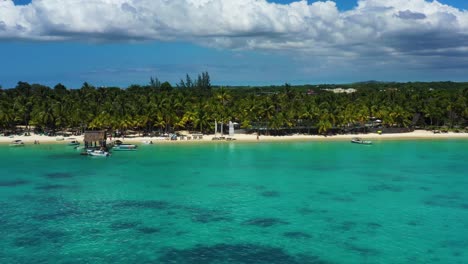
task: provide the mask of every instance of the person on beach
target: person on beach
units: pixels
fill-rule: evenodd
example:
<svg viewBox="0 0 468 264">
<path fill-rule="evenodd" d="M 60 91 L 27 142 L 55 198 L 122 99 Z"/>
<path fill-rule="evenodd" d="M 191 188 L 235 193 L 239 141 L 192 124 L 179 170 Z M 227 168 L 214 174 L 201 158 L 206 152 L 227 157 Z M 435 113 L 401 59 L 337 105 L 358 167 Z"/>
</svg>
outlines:
<svg viewBox="0 0 468 264">
<path fill-rule="evenodd" d="M 257 140 L 259 140 L 259 133 L 257 131 Z"/>
</svg>

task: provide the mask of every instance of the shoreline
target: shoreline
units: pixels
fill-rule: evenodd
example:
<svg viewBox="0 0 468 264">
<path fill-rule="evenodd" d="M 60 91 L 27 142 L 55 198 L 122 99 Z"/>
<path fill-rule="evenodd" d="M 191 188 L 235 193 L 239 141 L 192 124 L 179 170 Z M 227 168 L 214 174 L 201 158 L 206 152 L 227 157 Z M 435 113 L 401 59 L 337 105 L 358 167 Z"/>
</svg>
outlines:
<svg viewBox="0 0 468 264">
<path fill-rule="evenodd" d="M 233 137 L 235 141 L 219 140 L 211 140 L 216 135 L 203 135 L 203 139 L 181 140 L 173 141 L 155 137 L 126 137 L 125 139 L 119 138 L 113 138 L 113 140 L 121 140 L 126 143 L 138 143 L 143 144 L 144 141 L 151 141 L 155 144 L 184 144 L 188 143 L 195 144 L 203 143 L 248 142 L 297 142 L 316 141 L 314 142 L 345 141 L 353 139 L 351 138 L 359 137 L 368 140 L 386 141 L 391 140 L 435 140 L 458 139 L 468 139 L 468 133 L 454 133 L 452 132 L 439 134 L 435 134 L 431 131 L 419 130 L 407 133 L 384 134 L 380 135 L 376 134 L 352 134 L 328 136 L 310 135 L 267 136 L 260 135 L 258 141 L 255 134 L 237 134 Z M 58 141 L 56 137 L 43 136 L 32 134 L 29 136 L 0 137 L 0 144 L 8 144 L 15 140 L 21 140 L 26 144 L 34 144 L 35 141 L 39 141 L 40 144 L 65 144 L 73 139 L 83 143 L 83 136 L 75 136 Z"/>
</svg>

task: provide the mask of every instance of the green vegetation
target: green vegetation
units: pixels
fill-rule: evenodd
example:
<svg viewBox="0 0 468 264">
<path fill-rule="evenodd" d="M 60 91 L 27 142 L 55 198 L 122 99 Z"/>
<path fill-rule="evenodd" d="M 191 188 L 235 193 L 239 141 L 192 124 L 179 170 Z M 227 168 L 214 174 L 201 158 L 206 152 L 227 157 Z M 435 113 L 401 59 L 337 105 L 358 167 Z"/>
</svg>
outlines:
<svg viewBox="0 0 468 264">
<path fill-rule="evenodd" d="M 203 73 L 194 81 L 188 76 L 174 87 L 168 82 L 161 83 L 157 78 L 152 78 L 147 86 L 133 85 L 124 89 L 114 87 L 96 88 L 85 82 L 80 89 L 68 89 L 60 84 L 52 88 L 41 85 L 19 82 L 14 89 L 0 89 L 0 129 L 13 132 L 19 126 L 34 127 L 37 132 L 53 132 L 68 129 L 79 131 L 87 129 L 133 130 L 148 134 L 155 131 L 166 132 L 181 130 L 212 132 L 215 119 L 219 122 L 237 121 L 244 129 L 259 130 L 263 133 L 276 134 L 295 132 L 319 134 L 334 133 L 344 133 L 365 129 L 374 120 L 379 119 L 378 126 L 405 128 L 417 126 L 428 129 L 443 128 L 464 130 L 468 123 L 468 83 L 439 82 L 435 83 L 390 83 L 368 82 L 345 85 L 291 86 L 287 84 L 280 86 L 258 87 L 216 87 L 211 85 L 208 73 Z M 354 93 L 336 93 L 325 90 L 339 87 L 357 89 Z"/>
</svg>

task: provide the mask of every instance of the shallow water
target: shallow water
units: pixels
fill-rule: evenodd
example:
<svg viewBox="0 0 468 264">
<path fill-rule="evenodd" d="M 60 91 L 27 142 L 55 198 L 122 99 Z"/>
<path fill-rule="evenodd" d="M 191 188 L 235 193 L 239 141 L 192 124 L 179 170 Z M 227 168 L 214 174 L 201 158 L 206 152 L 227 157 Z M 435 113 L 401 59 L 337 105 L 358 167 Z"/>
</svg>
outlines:
<svg viewBox="0 0 468 264">
<path fill-rule="evenodd" d="M 468 140 L 448 140 L 443 141 L 396 141 L 376 142 L 371 146 L 357 145 L 346 142 L 238 143 L 220 143 L 193 145 L 163 145 L 141 146 L 137 152 L 114 152 L 111 158 L 84 157 L 64 145 L 29 145 L 23 148 L 0 147 L 0 263 L 318 263 L 468 263 Z"/>
</svg>

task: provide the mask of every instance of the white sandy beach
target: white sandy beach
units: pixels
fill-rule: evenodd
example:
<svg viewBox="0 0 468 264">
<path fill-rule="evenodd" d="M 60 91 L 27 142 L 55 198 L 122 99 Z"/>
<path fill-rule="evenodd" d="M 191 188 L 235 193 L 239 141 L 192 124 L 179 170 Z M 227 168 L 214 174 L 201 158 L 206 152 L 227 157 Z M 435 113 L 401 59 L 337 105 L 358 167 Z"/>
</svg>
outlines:
<svg viewBox="0 0 468 264">
<path fill-rule="evenodd" d="M 234 139 L 235 137 L 236 142 L 277 141 L 332 141 L 349 140 L 355 137 L 360 137 L 364 139 L 377 140 L 406 140 L 429 139 L 468 139 L 468 133 L 455 133 L 451 132 L 447 133 L 435 134 L 431 131 L 421 130 L 415 130 L 417 131 L 407 133 L 385 134 L 380 135 L 376 134 L 354 134 L 327 136 L 309 135 L 272 136 L 266 136 L 260 135 L 258 141 L 256 134 L 235 134 Z M 0 143 L 6 144 L 11 142 L 14 140 L 21 140 L 27 144 L 32 144 L 36 141 L 42 144 L 46 143 L 49 144 L 65 144 L 70 141 L 73 140 L 83 141 L 83 136 L 75 136 L 61 140 L 56 139 L 61 137 L 53 137 L 31 134 L 31 136 L 0 137 Z M 162 143 L 176 143 L 217 142 L 223 142 L 221 141 L 213 141 L 212 139 L 215 135 L 204 135 L 202 139 L 198 139 L 170 141 L 163 138 L 151 137 L 126 137 L 125 139 L 119 138 L 113 138 L 113 140 L 118 139 L 130 143 L 141 143 L 145 141 L 151 141 L 155 144 Z"/>
</svg>

